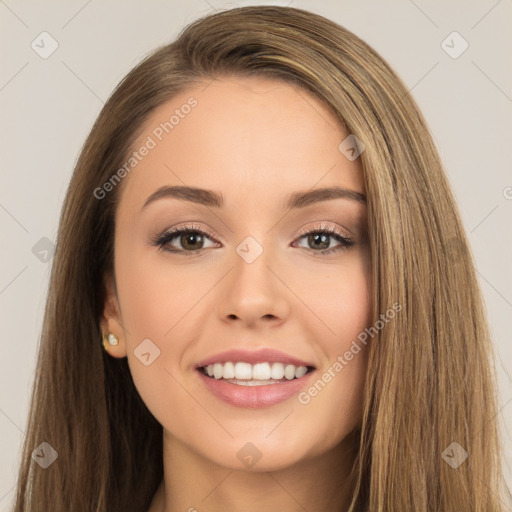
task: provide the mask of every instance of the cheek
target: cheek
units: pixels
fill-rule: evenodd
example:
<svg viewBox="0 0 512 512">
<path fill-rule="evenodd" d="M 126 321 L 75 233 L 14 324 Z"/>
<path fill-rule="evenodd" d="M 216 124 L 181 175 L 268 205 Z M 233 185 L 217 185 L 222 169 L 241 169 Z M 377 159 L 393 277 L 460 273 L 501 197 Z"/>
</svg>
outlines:
<svg viewBox="0 0 512 512">
<path fill-rule="evenodd" d="M 165 419 L 171 410 L 186 414 L 192 407 L 191 401 L 180 385 L 179 366 L 189 341 L 190 336 L 178 336 L 185 330 L 192 336 L 187 313 L 199 298 L 199 290 L 188 284 L 183 272 L 177 268 L 171 271 L 168 264 L 164 269 L 161 262 L 166 260 L 160 256 L 160 264 L 153 258 L 124 251 L 120 247 L 116 264 L 116 273 L 123 325 L 126 337 L 127 357 L 134 384 L 149 409 L 158 420 L 165 423 Z"/>
<path fill-rule="evenodd" d="M 299 416 L 310 425 L 309 429 L 316 432 L 315 437 L 318 443 L 317 450 L 324 450 L 334 446 L 359 425 L 362 417 L 364 391 L 370 342 L 361 342 L 358 338 L 371 323 L 367 293 L 369 289 L 362 280 L 358 289 L 346 294 L 342 293 L 329 299 L 338 306 L 333 310 L 327 309 L 323 311 L 326 321 L 335 334 L 329 333 L 319 340 L 324 356 L 324 363 L 317 371 L 316 379 L 298 395 L 296 408 Z"/>
<path fill-rule="evenodd" d="M 118 254 L 116 258 L 116 271 L 123 323 L 128 339 L 132 344 L 137 343 L 144 338 L 150 338 L 162 342 L 170 336 L 175 325 L 187 313 L 187 307 L 192 301 L 197 300 L 197 288 L 190 284 L 190 278 L 177 266 L 170 263 L 164 255 L 155 252 L 149 256 L 146 251 L 131 250 L 129 253 L 120 242 Z"/>
<path fill-rule="evenodd" d="M 299 395 L 298 405 L 296 407 L 298 417 L 303 418 L 305 422 L 309 423 L 309 427 L 304 425 L 305 429 L 315 433 L 314 437 L 317 445 L 313 452 L 322 452 L 335 446 L 361 424 L 363 409 L 363 398 L 367 360 L 364 349 L 343 366 L 332 365 L 320 372 L 315 381 Z"/>
<path fill-rule="evenodd" d="M 133 380 L 139 394 L 154 417 L 163 425 L 170 426 L 173 431 L 180 426 L 176 419 L 195 414 L 194 403 L 185 389 L 180 367 L 189 342 L 194 335 L 185 315 L 190 308 L 183 296 L 167 286 L 165 282 L 151 275 L 143 280 L 144 272 L 132 275 L 126 285 L 131 287 L 132 293 L 125 293 L 126 308 L 123 313 L 126 323 L 127 358 Z M 179 335 L 185 330 L 187 335 Z"/>
<path fill-rule="evenodd" d="M 316 339 L 323 353 L 323 366 L 318 372 L 317 378 L 298 398 L 299 407 L 307 421 L 314 423 L 321 431 L 327 445 L 333 445 L 359 424 L 362 412 L 365 380 L 371 338 L 365 336 L 364 332 L 372 323 L 371 293 L 372 287 L 370 261 L 368 256 L 359 257 L 346 261 L 346 265 L 326 275 L 313 286 L 309 282 L 308 304 L 317 315 L 309 321 L 311 330 L 315 324 Z"/>
<path fill-rule="evenodd" d="M 299 286 L 301 296 L 305 298 L 305 303 L 313 314 L 308 315 L 312 327 L 314 319 L 317 325 L 315 329 L 317 339 L 324 351 L 331 359 L 340 353 L 344 352 L 354 338 L 371 323 L 372 301 L 371 263 L 366 251 L 358 251 L 350 254 L 339 264 L 330 266 L 319 272 L 304 272 L 299 280 L 295 284 L 297 290 Z"/>
</svg>

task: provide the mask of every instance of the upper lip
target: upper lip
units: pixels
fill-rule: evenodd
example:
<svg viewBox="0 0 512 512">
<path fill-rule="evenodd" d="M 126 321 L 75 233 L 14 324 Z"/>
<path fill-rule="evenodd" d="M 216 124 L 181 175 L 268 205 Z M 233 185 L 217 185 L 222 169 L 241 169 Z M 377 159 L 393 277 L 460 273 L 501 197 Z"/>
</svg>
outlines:
<svg viewBox="0 0 512 512">
<path fill-rule="evenodd" d="M 265 362 L 271 363 L 276 362 L 298 366 L 314 367 L 314 365 L 290 355 L 273 349 L 265 348 L 261 348 L 259 349 L 250 351 L 239 349 L 234 349 L 219 353 L 200 361 L 196 366 L 198 368 L 216 363 L 235 362 L 245 362 L 253 364 Z"/>
</svg>

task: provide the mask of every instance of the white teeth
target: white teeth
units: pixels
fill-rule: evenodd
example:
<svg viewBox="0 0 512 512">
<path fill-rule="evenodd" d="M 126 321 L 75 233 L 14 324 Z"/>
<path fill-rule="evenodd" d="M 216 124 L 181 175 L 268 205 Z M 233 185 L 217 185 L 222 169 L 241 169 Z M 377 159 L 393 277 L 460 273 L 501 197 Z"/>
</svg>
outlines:
<svg viewBox="0 0 512 512">
<path fill-rule="evenodd" d="M 226 379 L 231 379 L 235 377 L 235 367 L 233 363 L 232 362 L 228 362 L 224 364 L 223 369 L 223 378 Z"/>
<path fill-rule="evenodd" d="M 271 372 L 269 363 L 258 363 L 253 366 L 252 373 L 252 378 L 255 380 L 269 380 L 271 376 Z"/>
<path fill-rule="evenodd" d="M 298 366 L 295 370 L 295 376 L 296 378 L 300 378 L 306 374 L 307 372 L 307 368 L 303 366 L 299 367 Z"/>
<path fill-rule="evenodd" d="M 251 387 L 268 385 L 273 384 L 278 384 L 280 383 L 275 380 L 241 380 L 231 379 L 228 381 L 232 384 Z"/>
<path fill-rule="evenodd" d="M 285 368 L 285 376 L 287 380 L 290 380 L 294 378 L 295 376 L 295 366 L 293 365 L 287 365 Z"/>
<path fill-rule="evenodd" d="M 284 365 L 281 363 L 273 363 L 271 371 L 271 375 L 272 379 L 282 379 L 284 376 L 285 371 L 284 370 Z"/>
<path fill-rule="evenodd" d="M 245 362 L 228 362 L 224 363 L 215 363 L 203 367 L 207 375 L 218 380 L 220 379 L 245 381 L 239 384 L 251 386 L 258 385 L 262 385 L 285 379 L 290 380 L 303 377 L 308 371 L 306 366 L 285 365 L 279 362 L 270 363 L 266 362 L 258 363 L 253 365 Z"/>
<path fill-rule="evenodd" d="M 252 377 L 252 365 L 249 363 L 241 362 L 237 362 L 235 365 L 235 378 L 238 379 L 243 379 L 250 380 Z"/>
<path fill-rule="evenodd" d="M 216 379 L 221 379 L 223 376 L 223 365 L 219 363 L 215 363 L 213 366 L 213 371 L 215 380 Z"/>
</svg>

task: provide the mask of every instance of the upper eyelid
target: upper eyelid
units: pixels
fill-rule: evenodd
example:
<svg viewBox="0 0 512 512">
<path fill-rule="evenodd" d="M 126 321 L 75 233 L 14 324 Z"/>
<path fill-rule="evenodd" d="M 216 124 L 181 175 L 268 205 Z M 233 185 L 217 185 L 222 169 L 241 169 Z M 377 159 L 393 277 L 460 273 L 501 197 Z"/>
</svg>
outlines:
<svg viewBox="0 0 512 512">
<path fill-rule="evenodd" d="M 336 234 L 341 236 L 345 238 L 352 238 L 352 235 L 344 229 L 340 229 L 338 226 L 328 225 L 321 221 L 319 225 L 307 227 L 301 227 L 299 231 L 298 236 L 300 237 L 313 232 L 319 232 L 326 231 L 332 234 Z"/>
</svg>

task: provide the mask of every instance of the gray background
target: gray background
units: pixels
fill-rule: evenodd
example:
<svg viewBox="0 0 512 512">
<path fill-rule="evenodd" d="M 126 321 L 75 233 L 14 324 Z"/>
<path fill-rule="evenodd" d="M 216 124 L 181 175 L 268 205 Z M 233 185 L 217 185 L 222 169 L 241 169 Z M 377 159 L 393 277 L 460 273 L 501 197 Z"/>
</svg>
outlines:
<svg viewBox="0 0 512 512">
<path fill-rule="evenodd" d="M 55 241 L 60 209 L 77 155 L 102 105 L 122 77 L 154 47 L 171 41 L 185 24 L 215 9 L 247 5 L 259 2 L 223 2 L 219 0 L 129 2 L 90 0 L 51 2 L 0 0 L 0 35 L 3 51 L 0 75 L 1 145 L 0 225 L 1 229 L 0 300 L 2 339 L 0 362 L 0 512 L 7 511 L 13 499 L 17 465 L 25 428 L 51 262 L 51 241 Z M 512 47 L 512 0 L 484 0 L 477 2 L 407 0 L 381 3 L 365 1 L 296 1 L 288 2 L 260 2 L 304 8 L 321 14 L 343 25 L 374 47 L 394 68 L 410 89 L 428 122 L 455 193 L 476 260 L 479 279 L 485 298 L 496 349 L 501 411 L 496 418 L 504 433 L 507 481 L 512 485 L 512 345 L 508 328 L 512 316 L 511 235 L 512 191 L 512 70 L 509 59 Z M 456 59 L 448 55 L 441 43 L 455 30 L 469 43 L 469 48 Z M 45 30 L 59 43 L 56 51 L 45 60 L 31 48 L 32 41 L 42 46 L 40 34 Z M 462 46 L 452 38 L 447 40 L 455 52 Z M 50 48 L 50 39 L 45 39 L 45 50 Z"/>
</svg>

